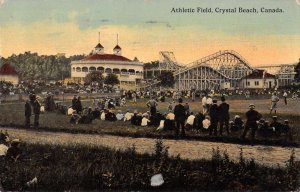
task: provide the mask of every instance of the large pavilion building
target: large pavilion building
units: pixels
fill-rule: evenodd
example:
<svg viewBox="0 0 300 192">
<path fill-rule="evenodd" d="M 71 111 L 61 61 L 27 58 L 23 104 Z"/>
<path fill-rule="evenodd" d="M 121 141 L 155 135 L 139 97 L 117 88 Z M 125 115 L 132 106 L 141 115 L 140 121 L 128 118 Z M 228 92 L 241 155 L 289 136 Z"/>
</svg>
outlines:
<svg viewBox="0 0 300 192">
<path fill-rule="evenodd" d="M 88 56 L 81 60 L 71 62 L 71 77 L 74 82 L 78 82 L 82 83 L 87 74 L 93 71 L 98 71 L 102 72 L 104 76 L 110 73 L 114 73 L 119 77 L 120 83 L 120 88 L 133 88 L 140 83 L 143 78 L 143 64 L 135 58 L 136 59 L 131 60 L 123 56 L 122 55 L 122 51 L 121 47 L 117 44 L 113 50 L 113 54 L 108 54 L 104 52 L 104 48 L 99 42 L 93 51 Z"/>
</svg>

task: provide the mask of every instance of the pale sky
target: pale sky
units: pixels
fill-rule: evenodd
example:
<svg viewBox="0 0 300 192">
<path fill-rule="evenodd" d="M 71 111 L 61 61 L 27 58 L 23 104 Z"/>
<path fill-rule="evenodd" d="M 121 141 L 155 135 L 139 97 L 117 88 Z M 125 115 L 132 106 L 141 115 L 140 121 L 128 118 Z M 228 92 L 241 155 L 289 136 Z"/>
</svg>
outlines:
<svg viewBox="0 0 300 192">
<path fill-rule="evenodd" d="M 98 42 L 98 32 L 101 31 L 101 43 L 105 48 L 105 53 L 112 53 L 112 49 L 116 44 L 116 34 L 119 34 L 119 44 L 123 50 L 123 56 L 133 59 L 135 57 L 144 62 L 152 61 L 159 59 L 159 51 L 173 51 L 178 61 L 184 64 L 189 63 L 220 50 L 235 50 L 253 65 L 296 63 L 300 55 L 300 4 L 300 0 L 190 0 L 0 0 L 0 55 L 5 57 L 27 51 L 36 52 L 40 54 L 49 54 L 64 53 L 68 55 L 89 53 Z M 217 13 L 171 13 L 172 8 L 206 8 L 217 8 L 256 8 L 258 12 L 250 14 L 234 13 L 223 14 Z M 284 13 L 260 13 L 261 7 L 268 8 L 281 8 Z"/>
</svg>

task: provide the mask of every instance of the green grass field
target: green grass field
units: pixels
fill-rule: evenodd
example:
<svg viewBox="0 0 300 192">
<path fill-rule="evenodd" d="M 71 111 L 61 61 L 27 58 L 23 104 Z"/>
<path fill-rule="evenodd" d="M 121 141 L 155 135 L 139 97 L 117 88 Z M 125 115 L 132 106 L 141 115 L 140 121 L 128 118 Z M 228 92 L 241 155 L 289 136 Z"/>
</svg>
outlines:
<svg viewBox="0 0 300 192">
<path fill-rule="evenodd" d="M 40 126 L 39 130 L 56 131 L 62 131 L 74 133 L 111 134 L 125 136 L 143 137 L 166 138 L 173 138 L 173 131 L 156 132 L 156 127 L 148 127 L 134 126 L 127 122 L 120 121 L 112 122 L 97 120 L 94 121 L 90 124 L 79 124 L 75 125 L 69 123 L 70 117 L 56 112 L 47 112 L 40 115 Z M 0 105 L 0 125 L 5 126 L 10 126 L 18 128 L 22 128 L 24 124 L 24 103 L 9 103 Z M 299 143 L 300 139 L 298 126 L 300 123 L 300 112 L 299 101 L 289 101 L 289 105 L 285 106 L 280 100 L 278 107 L 278 115 L 279 121 L 283 121 L 285 119 L 289 119 L 293 135 L 293 141 L 289 143 Z M 228 101 L 231 107 L 231 118 L 238 114 L 244 118 L 244 114 L 248 109 L 249 103 L 253 103 L 256 105 L 256 109 L 263 114 L 264 119 L 271 120 L 272 115 L 268 115 L 269 105 L 269 100 L 264 99 L 258 100 L 229 100 Z M 245 143 L 239 139 L 241 132 L 237 132 L 233 133 L 229 136 L 217 137 L 209 137 L 207 133 L 191 131 L 187 131 L 187 139 L 196 139 L 203 140 L 220 141 L 238 143 Z M 146 106 L 146 99 L 141 99 L 136 103 L 128 102 L 127 106 L 115 109 L 125 111 L 128 109 L 132 111 L 136 109 L 141 112 L 145 112 L 148 110 Z M 263 144 L 271 144 L 279 145 L 284 144 L 281 137 L 263 138 L 257 135 L 258 143 Z M 189 102 L 191 108 L 193 112 L 202 111 L 202 107 L 200 101 L 191 102 L 190 100 L 185 100 L 185 102 Z M 167 112 L 168 101 L 164 103 L 159 103 L 158 110 L 162 112 Z M 83 102 L 83 106 L 92 106 L 92 101 L 87 100 Z M 69 105 L 69 100 L 64 104 Z"/>
</svg>

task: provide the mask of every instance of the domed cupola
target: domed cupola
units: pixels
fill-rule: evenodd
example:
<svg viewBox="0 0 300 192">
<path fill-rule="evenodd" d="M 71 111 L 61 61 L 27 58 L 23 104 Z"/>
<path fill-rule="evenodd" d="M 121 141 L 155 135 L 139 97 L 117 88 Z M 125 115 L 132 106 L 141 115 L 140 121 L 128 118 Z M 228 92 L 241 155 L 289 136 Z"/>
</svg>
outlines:
<svg viewBox="0 0 300 192">
<path fill-rule="evenodd" d="M 104 52 L 104 47 L 99 43 L 95 46 L 94 53 L 97 54 L 103 54 Z"/>
<path fill-rule="evenodd" d="M 99 43 L 95 46 L 93 53 L 96 54 L 104 54 L 104 47 L 101 45 L 100 40 L 100 31 L 99 34 L 98 39 Z"/>
<path fill-rule="evenodd" d="M 122 54 L 122 50 L 120 46 L 118 44 L 118 33 L 117 35 L 117 45 L 114 47 L 113 52 L 116 56 L 117 55 L 121 56 Z"/>
</svg>

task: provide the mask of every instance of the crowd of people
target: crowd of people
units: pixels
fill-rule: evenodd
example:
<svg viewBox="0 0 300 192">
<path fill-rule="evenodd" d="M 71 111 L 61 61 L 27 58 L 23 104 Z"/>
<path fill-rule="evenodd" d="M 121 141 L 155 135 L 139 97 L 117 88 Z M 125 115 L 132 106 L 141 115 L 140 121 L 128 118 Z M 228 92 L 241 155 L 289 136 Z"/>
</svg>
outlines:
<svg viewBox="0 0 300 192">
<path fill-rule="evenodd" d="M 192 112 L 188 102 L 184 103 L 183 100 L 185 92 L 174 92 L 172 101 L 168 105 L 166 114 L 157 110 L 158 102 L 165 102 L 164 98 L 169 96 L 164 92 L 157 92 L 156 95 L 146 92 L 123 92 L 121 98 L 117 98 L 94 99 L 91 107 L 83 107 L 80 97 L 75 95 L 69 107 L 60 103 L 55 104 L 52 95 L 47 96 L 44 103 L 46 111 L 50 111 L 54 108 L 63 114 L 70 115 L 70 123 L 75 124 L 88 124 L 97 119 L 108 121 L 129 121 L 132 125 L 145 127 L 146 126 L 152 126 L 157 127 L 157 131 L 168 130 L 173 130 L 176 138 L 186 136 L 186 130 L 191 130 L 207 132 L 209 135 L 222 136 L 224 131 L 228 135 L 239 130 L 242 131 L 241 139 L 245 138 L 249 130 L 251 130 L 251 140 L 254 140 L 257 129 L 262 136 L 286 134 L 287 136 L 290 129 L 287 121 L 283 124 L 269 124 L 266 121 L 262 123 L 263 119 L 261 114 L 255 110 L 255 106 L 251 104 L 248 111 L 245 114 L 246 120 L 245 124 L 239 115 L 235 116 L 232 122 L 230 119 L 230 105 L 226 102 L 225 95 L 220 96 L 220 101 L 210 93 L 208 94 L 204 93 L 201 101 L 203 110 L 196 113 Z M 39 127 L 38 123 L 41 105 L 35 95 L 31 94 L 28 101 L 25 104 L 25 112 L 26 126 L 30 127 L 30 116 L 34 113 L 34 127 Z M 133 103 L 137 103 L 137 98 L 141 98 L 146 95 L 150 97 L 149 101 L 146 103 L 147 111 L 139 112 L 136 110 L 123 112 L 119 109 L 116 113 L 116 107 L 126 106 L 126 98 L 131 99 Z M 273 92 L 271 99 L 270 115 L 273 111 L 276 115 L 277 102 L 280 100 L 276 92 Z M 191 93 L 192 102 L 196 94 Z M 285 92 L 284 94 L 285 102 L 286 104 Z M 274 132 L 275 134 L 270 134 Z"/>
</svg>

